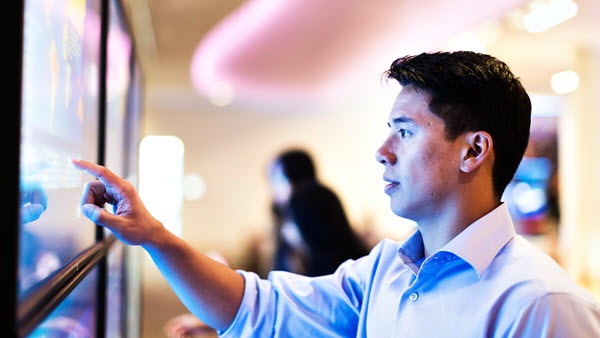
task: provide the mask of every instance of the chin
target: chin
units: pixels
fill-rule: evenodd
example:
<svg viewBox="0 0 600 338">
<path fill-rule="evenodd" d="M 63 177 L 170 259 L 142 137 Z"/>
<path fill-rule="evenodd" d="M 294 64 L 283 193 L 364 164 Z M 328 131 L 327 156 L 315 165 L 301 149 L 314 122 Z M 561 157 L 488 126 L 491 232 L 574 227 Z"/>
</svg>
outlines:
<svg viewBox="0 0 600 338">
<path fill-rule="evenodd" d="M 397 216 L 407 219 L 411 220 L 415 217 L 411 217 L 416 214 L 413 212 L 406 206 L 399 203 L 390 203 L 390 207 L 392 212 Z"/>
<path fill-rule="evenodd" d="M 400 207 L 395 205 L 392 203 L 390 203 L 390 207 L 392 212 L 396 215 L 400 217 L 406 218 L 406 213 L 404 209 Z"/>
</svg>

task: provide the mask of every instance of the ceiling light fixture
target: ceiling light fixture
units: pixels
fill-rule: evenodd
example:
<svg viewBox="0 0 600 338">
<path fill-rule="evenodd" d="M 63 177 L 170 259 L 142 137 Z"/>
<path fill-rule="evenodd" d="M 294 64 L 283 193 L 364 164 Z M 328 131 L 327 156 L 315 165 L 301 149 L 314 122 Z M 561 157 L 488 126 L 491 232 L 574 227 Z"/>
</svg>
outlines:
<svg viewBox="0 0 600 338">
<path fill-rule="evenodd" d="M 552 75 L 551 80 L 551 86 L 553 90 L 556 94 L 564 94 L 575 91 L 579 85 L 579 77 L 576 72 L 572 71 L 562 71 L 564 72 L 559 72 Z"/>
<path fill-rule="evenodd" d="M 476 29 L 460 33 L 449 40 L 446 49 L 450 51 L 463 50 L 468 50 L 482 53 L 486 53 L 487 46 L 493 43 L 498 37 L 500 33 L 500 24 L 496 21 L 489 21 L 476 28 Z"/>
<path fill-rule="evenodd" d="M 530 4 L 528 12 L 523 18 L 523 26 L 528 32 L 535 33 L 542 32 L 567 20 L 575 16 L 577 13 L 578 8 L 575 2 L 571 0 L 535 0 Z"/>
</svg>

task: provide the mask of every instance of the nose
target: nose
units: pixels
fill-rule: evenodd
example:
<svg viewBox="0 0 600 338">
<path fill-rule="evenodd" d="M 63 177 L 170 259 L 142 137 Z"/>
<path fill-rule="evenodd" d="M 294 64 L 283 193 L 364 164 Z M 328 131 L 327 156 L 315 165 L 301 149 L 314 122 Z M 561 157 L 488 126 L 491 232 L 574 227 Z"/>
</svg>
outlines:
<svg viewBox="0 0 600 338">
<path fill-rule="evenodd" d="M 386 163 L 392 165 L 396 163 L 397 159 L 397 158 L 393 151 L 393 147 L 391 143 L 390 138 L 387 138 L 384 142 L 379 148 L 376 152 L 376 158 L 377 162 L 378 162 L 385 165 Z"/>
</svg>

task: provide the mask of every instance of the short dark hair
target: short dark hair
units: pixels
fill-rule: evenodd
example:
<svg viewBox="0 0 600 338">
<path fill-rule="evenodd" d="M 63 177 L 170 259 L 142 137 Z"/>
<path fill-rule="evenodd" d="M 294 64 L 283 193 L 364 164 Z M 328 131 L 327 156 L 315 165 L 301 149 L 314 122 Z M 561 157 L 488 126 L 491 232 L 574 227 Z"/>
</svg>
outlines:
<svg viewBox="0 0 600 338">
<path fill-rule="evenodd" d="M 493 139 L 495 158 L 492 171 L 494 192 L 500 199 L 506 187 L 512 179 L 528 145 L 531 120 L 531 101 L 522 84 L 505 63 L 490 55 L 467 51 L 435 52 L 403 57 L 395 60 L 384 74 L 385 79 L 394 78 L 401 86 L 412 85 L 415 89 L 427 93 L 430 97 L 429 110 L 444 121 L 446 137 L 451 140 L 466 132 L 479 130 L 488 132 Z"/>
<path fill-rule="evenodd" d="M 312 181 L 316 180 L 316 171 L 314 162 L 311 155 L 306 150 L 297 148 L 289 149 L 282 152 L 277 156 L 276 161 L 280 163 L 284 174 L 289 181 L 294 186 L 307 181 Z"/>
</svg>

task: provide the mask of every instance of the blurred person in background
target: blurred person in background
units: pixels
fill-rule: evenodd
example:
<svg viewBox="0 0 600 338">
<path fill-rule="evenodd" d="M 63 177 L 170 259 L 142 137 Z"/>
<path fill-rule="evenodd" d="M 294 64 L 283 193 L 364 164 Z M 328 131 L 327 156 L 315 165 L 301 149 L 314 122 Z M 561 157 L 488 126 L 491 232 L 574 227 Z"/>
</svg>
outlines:
<svg viewBox="0 0 600 338">
<path fill-rule="evenodd" d="M 352 227 L 342 204 L 337 194 L 318 179 L 313 158 L 305 149 L 289 149 L 279 154 L 272 162 L 269 169 L 269 184 L 271 191 L 276 246 L 274 253 L 272 270 L 287 271 L 310 276 L 317 276 L 333 273 L 337 267 L 347 259 L 357 259 L 367 254 L 369 249 Z"/>
<path fill-rule="evenodd" d="M 273 220 L 273 236 L 259 239 L 250 254 L 257 260 L 255 272 L 266 277 L 271 270 L 285 271 L 310 276 L 319 276 L 333 273 L 339 265 L 348 259 L 357 259 L 368 254 L 369 249 L 352 227 L 340 199 L 334 191 L 318 180 L 315 162 L 312 156 L 307 150 L 300 148 L 290 148 L 280 152 L 269 164 L 267 177 L 271 198 L 271 212 Z M 190 313 L 185 313 L 169 319 L 163 328 L 168 337 L 178 338 L 214 335 L 214 330 Z M 265 245 L 269 246 L 273 242 L 273 250 L 261 248 Z"/>
</svg>

